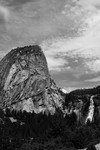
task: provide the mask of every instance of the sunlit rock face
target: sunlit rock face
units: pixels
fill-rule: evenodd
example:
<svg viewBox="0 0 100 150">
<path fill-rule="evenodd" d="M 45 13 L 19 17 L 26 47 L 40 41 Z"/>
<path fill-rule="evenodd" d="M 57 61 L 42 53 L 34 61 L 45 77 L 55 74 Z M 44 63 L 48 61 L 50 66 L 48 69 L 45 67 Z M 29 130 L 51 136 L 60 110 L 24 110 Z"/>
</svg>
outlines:
<svg viewBox="0 0 100 150">
<path fill-rule="evenodd" d="M 51 80 L 49 73 L 46 59 L 40 47 L 36 45 L 32 46 L 28 46 L 14 49 L 10 52 L 1 60 L 0 65 L 0 106 L 3 108 L 7 107 L 11 109 L 15 109 L 18 111 L 20 110 L 29 112 L 33 112 L 33 111 L 37 113 L 47 111 L 48 112 L 54 113 L 56 107 L 62 107 L 62 102 L 63 100 L 53 80 Z"/>
<path fill-rule="evenodd" d="M 61 91 L 65 94 L 69 93 L 64 89 L 61 89 Z"/>
</svg>

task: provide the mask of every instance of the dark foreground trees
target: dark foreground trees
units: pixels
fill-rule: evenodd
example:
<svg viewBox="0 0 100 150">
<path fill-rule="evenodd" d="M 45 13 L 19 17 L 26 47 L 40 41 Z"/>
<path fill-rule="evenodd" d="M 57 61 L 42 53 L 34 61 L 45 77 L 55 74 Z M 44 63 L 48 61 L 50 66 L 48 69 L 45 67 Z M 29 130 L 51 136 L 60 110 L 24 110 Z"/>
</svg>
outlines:
<svg viewBox="0 0 100 150">
<path fill-rule="evenodd" d="M 88 146 L 89 147 L 85 150 L 96 150 L 95 146 L 93 145 L 92 145 Z"/>
<path fill-rule="evenodd" d="M 71 117 L 67 116 L 64 118 L 62 112 L 59 110 L 53 115 L 40 114 L 21 112 L 10 112 L 8 109 L 7 112 L 6 117 L 2 114 L 0 126 L 0 150 L 50 150 L 57 150 L 61 149 L 62 150 L 78 148 L 77 149 L 83 148 L 88 146 L 91 142 L 95 144 L 99 142 L 100 142 L 100 121 L 98 121 L 98 124 L 83 125 L 84 126 L 77 125 L 75 114 L 74 113 Z M 12 117 L 17 120 L 15 122 L 11 122 L 10 117 Z"/>
</svg>

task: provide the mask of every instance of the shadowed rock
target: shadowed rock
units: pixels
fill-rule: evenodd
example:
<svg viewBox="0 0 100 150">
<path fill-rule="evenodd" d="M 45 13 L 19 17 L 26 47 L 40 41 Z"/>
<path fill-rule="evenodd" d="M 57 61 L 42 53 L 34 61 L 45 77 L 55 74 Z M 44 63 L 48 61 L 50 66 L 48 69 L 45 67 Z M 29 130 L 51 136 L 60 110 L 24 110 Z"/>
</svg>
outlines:
<svg viewBox="0 0 100 150">
<path fill-rule="evenodd" d="M 47 65 L 47 62 L 45 57 L 40 47 L 36 45 L 32 46 L 28 46 L 14 49 L 10 52 L 1 60 L 0 65 L 0 103 L 2 108 L 9 107 L 10 109 L 23 110 L 21 111 L 27 110 L 25 111 L 30 112 L 34 111 L 38 113 L 42 111 L 55 111 L 55 107 L 61 107 L 62 103 L 62 98 L 59 92 L 58 93 L 58 89 L 53 81 L 50 77 Z"/>
<path fill-rule="evenodd" d="M 90 145 L 86 150 L 96 150 L 95 146 L 94 145 Z"/>
</svg>

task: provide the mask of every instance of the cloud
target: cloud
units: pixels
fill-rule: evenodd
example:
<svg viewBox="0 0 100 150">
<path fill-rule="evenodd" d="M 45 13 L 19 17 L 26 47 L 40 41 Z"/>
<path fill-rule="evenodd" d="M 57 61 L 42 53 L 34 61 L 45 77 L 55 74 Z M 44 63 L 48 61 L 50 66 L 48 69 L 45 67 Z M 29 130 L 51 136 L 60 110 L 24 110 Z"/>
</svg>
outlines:
<svg viewBox="0 0 100 150">
<path fill-rule="evenodd" d="M 100 1 L 98 0 L 89 0 L 83 1 L 85 0 L 79 0 L 77 3 L 83 7 L 85 8 L 83 9 L 93 10 L 99 8 L 100 4 Z"/>
<path fill-rule="evenodd" d="M 2 5 L 0 6 L 2 15 L 3 15 L 6 21 L 7 32 L 3 34 L 3 41 L 2 48 L 6 43 L 7 47 L 5 50 L 5 52 L 8 47 L 18 46 L 22 45 L 31 44 L 35 41 L 40 44 L 42 40 L 47 39 L 54 37 L 63 36 L 72 37 L 77 35 L 78 34 L 78 30 L 82 27 L 80 27 L 82 17 L 79 14 L 79 12 L 77 16 L 75 13 L 71 13 L 71 9 L 70 11 L 71 6 L 74 7 L 71 5 L 71 1 L 67 1 L 65 4 L 65 0 L 59 1 L 61 0 L 50 0 L 52 1 L 46 0 L 30 0 L 28 1 L 24 0 L 20 1 L 10 0 L 2 0 Z M 61 13 L 66 3 L 70 3 L 69 7 L 69 11 L 67 11 L 66 15 L 64 15 Z M 17 5 L 17 9 L 16 7 Z M 8 23 L 7 21 L 8 19 Z"/>
<path fill-rule="evenodd" d="M 64 59 L 60 58 L 48 57 L 47 55 L 47 59 L 49 70 L 52 71 L 57 71 L 55 72 L 63 71 L 64 67 L 64 65 L 68 64 L 67 63 Z"/>
<path fill-rule="evenodd" d="M 96 73 L 100 72 L 100 59 L 96 59 L 98 60 L 92 60 L 87 62 L 86 64 L 89 69 L 93 72 Z"/>
<path fill-rule="evenodd" d="M 5 7 L 1 5 L 0 6 L 0 15 L 2 15 L 4 17 L 5 21 L 8 21 L 9 15 L 9 10 Z"/>
<path fill-rule="evenodd" d="M 100 77 L 98 77 L 94 78 L 85 80 L 85 82 L 100 82 Z"/>
<path fill-rule="evenodd" d="M 95 38 L 92 36 L 87 32 L 86 34 L 80 37 L 73 38 L 69 39 L 65 38 L 55 39 L 50 42 L 51 41 L 46 41 L 41 45 L 46 54 L 47 58 L 51 58 L 47 60 L 49 60 L 54 57 L 58 56 L 63 59 L 62 64 L 61 62 L 63 68 L 63 65 L 65 65 L 65 61 L 67 61 L 65 56 L 72 58 L 78 58 L 78 57 L 83 59 L 84 62 L 83 62 L 86 67 L 87 65 L 87 68 L 92 70 L 95 71 L 99 71 L 99 61 L 92 61 L 95 59 L 100 59 L 100 46 L 99 41 L 100 38 L 98 33 L 97 32 L 97 37 Z M 55 64 L 59 66 L 59 62 L 56 58 L 55 60 Z M 97 66 L 98 64 L 98 68 L 97 70 Z M 49 64 L 49 61 L 48 62 Z"/>
<path fill-rule="evenodd" d="M 4 0 L 5 2 L 5 4 L 6 2 L 8 6 L 18 6 L 31 2 L 38 1 L 36 0 L 16 0 L 18 1 L 14 0 Z"/>
<path fill-rule="evenodd" d="M 89 0 L 88 2 L 80 1 L 81 4 L 84 9 L 84 11 L 88 14 L 87 17 L 84 18 L 84 22 L 86 25 L 86 27 L 83 27 L 83 33 L 80 34 L 80 36 L 74 37 L 68 37 L 70 38 L 64 37 L 56 38 L 48 40 L 46 40 L 41 44 L 43 49 L 45 52 L 46 56 L 50 57 L 54 57 L 58 55 L 62 58 L 66 60 L 66 57 L 63 56 L 66 56 L 72 58 L 81 58 L 83 59 L 83 63 L 84 67 L 86 67 L 88 72 L 90 70 L 91 74 L 93 72 L 95 73 L 100 72 L 100 67 L 99 69 L 100 63 L 100 26 L 100 9 L 99 11 L 96 7 L 94 10 L 89 9 L 89 11 L 85 10 L 85 4 L 88 8 L 87 3 L 94 6 L 99 3 L 100 3 L 99 1 L 91 1 Z M 62 66 L 63 68 L 63 63 Z M 83 4 L 84 2 L 84 6 Z"/>
</svg>

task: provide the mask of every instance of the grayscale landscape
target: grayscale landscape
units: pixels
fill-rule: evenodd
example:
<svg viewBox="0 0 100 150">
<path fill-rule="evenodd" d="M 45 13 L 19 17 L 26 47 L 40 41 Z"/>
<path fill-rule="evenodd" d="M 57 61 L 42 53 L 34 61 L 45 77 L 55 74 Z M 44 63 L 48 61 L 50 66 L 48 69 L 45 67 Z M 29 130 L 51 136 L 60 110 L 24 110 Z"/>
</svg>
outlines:
<svg viewBox="0 0 100 150">
<path fill-rule="evenodd" d="M 0 0 L 0 150 L 75 150 L 79 149 L 90 150 L 98 150 L 100 142 L 100 41 L 100 0 Z"/>
</svg>

